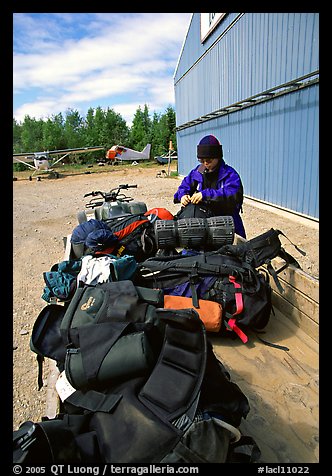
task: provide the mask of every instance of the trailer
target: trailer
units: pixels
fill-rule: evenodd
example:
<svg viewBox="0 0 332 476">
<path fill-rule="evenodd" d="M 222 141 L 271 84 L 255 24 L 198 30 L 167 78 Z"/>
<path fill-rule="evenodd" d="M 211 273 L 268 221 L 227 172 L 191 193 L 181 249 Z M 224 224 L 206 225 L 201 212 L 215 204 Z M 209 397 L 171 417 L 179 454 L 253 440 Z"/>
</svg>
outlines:
<svg viewBox="0 0 332 476">
<path fill-rule="evenodd" d="M 260 463 L 319 463 L 319 356 L 318 352 L 319 342 L 319 281 L 302 270 L 290 265 L 277 275 L 285 292 L 281 293 L 271 279 L 273 313 L 261 337 L 270 343 L 288 347 L 287 351 L 265 344 L 253 333 L 249 333 L 249 341 L 245 345 L 238 339 L 234 340 L 221 337 L 212 334 L 208 336 L 212 344 L 216 355 L 230 372 L 232 381 L 238 384 L 249 400 L 250 410 L 246 420 L 242 421 L 240 428 L 244 434 L 252 436 L 261 450 Z M 46 409 L 46 416 L 53 419 L 59 411 L 59 400 L 54 386 L 59 374 L 53 360 L 47 386 L 48 390 Z M 70 235 L 65 238 L 65 260 L 71 256 Z M 281 261 L 278 257 L 271 261 L 276 269 L 280 267 Z M 241 238 L 235 235 L 235 243 Z"/>
</svg>

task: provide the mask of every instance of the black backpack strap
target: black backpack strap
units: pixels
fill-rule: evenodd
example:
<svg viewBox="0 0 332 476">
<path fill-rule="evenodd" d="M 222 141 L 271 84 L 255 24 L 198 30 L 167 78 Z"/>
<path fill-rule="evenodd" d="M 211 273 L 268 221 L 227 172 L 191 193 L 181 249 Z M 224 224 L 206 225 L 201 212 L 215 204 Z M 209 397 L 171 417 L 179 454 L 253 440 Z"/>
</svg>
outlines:
<svg viewBox="0 0 332 476">
<path fill-rule="evenodd" d="M 284 291 L 283 287 L 282 287 L 277 275 L 279 273 L 288 266 L 288 262 L 277 271 L 274 269 L 272 265 L 270 260 L 267 260 L 266 263 L 265 262 L 268 271 L 271 275 L 273 278 L 278 289 L 280 293 L 283 293 Z"/>
<path fill-rule="evenodd" d="M 301 249 L 290 240 L 282 231 L 278 230 L 277 230 L 279 234 L 280 234 L 286 238 L 295 248 L 298 252 L 299 252 L 304 256 L 306 256 L 306 252 Z"/>
<path fill-rule="evenodd" d="M 278 274 L 290 265 L 294 266 L 297 268 L 301 269 L 301 267 L 297 260 L 282 247 L 280 247 L 279 251 L 277 256 L 281 257 L 286 263 L 276 270 L 272 267 L 271 260 L 266 260 L 265 264 L 266 264 L 269 272 L 272 276 L 280 293 L 283 293 L 284 291 L 277 276 Z M 302 250 L 289 239 L 283 232 L 279 230 L 274 230 L 279 234 L 285 237 L 295 248 L 299 252 L 304 256 L 306 256 L 306 252 Z"/>
<path fill-rule="evenodd" d="M 272 343 L 263 339 L 259 336 L 257 334 L 258 331 L 255 331 L 256 335 L 257 338 L 265 345 L 282 350 L 287 351 L 289 351 L 289 348 L 286 346 L 284 346 L 277 344 Z"/>
<path fill-rule="evenodd" d="M 195 282 L 196 284 L 198 279 L 198 274 L 194 272 L 195 273 L 190 274 L 189 279 L 190 287 L 192 295 L 192 301 L 193 305 L 195 308 L 199 308 L 199 305 L 197 291 L 195 286 Z"/>
<path fill-rule="evenodd" d="M 102 412 L 109 413 L 114 409 L 121 399 L 123 395 L 111 394 L 106 394 L 93 390 L 89 390 L 84 392 L 77 390 L 64 401 L 76 407 L 93 412 L 97 412 L 98 411 Z"/>
<path fill-rule="evenodd" d="M 38 367 L 38 392 L 43 386 L 43 368 L 44 358 L 42 355 L 38 354 L 37 353 L 37 358 L 36 356 Z"/>
<path fill-rule="evenodd" d="M 175 310 L 163 309 L 158 309 L 161 320 L 165 322 L 165 337 L 159 358 L 149 378 L 139 393 L 138 398 L 143 404 L 163 421 L 171 422 L 187 412 L 195 401 L 200 390 L 204 375 L 207 355 L 207 344 L 205 327 L 194 309 Z M 179 391 L 179 382 L 181 382 L 181 391 Z"/>
<path fill-rule="evenodd" d="M 282 246 L 281 248 L 278 256 L 283 259 L 286 263 L 286 264 L 276 271 L 278 273 L 284 269 L 289 265 L 291 265 L 295 267 L 300 269 L 301 267 L 297 260 L 290 254 L 287 252 L 285 250 Z"/>
</svg>

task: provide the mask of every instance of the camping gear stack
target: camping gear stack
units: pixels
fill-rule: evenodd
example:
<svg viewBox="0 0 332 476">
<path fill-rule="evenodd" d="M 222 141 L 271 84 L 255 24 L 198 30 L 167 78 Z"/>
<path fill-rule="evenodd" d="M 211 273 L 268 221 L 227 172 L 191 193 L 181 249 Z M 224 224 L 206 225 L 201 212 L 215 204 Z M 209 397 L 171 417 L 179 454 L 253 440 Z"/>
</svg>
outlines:
<svg viewBox="0 0 332 476">
<path fill-rule="evenodd" d="M 280 231 L 272 229 L 258 239 L 235 245 L 232 217 L 178 218 L 155 209 L 139 217 L 144 226 L 151 245 L 146 253 L 142 231 L 139 247 L 134 229 L 132 237 L 136 244 L 130 247 L 130 232 L 123 243 L 119 223 L 94 219 L 80 224 L 73 230 L 70 256 L 44 273 L 45 287 L 42 297 L 48 303 L 35 320 L 30 343 L 31 350 L 37 355 L 39 389 L 43 384 L 43 358 L 54 360 L 59 371 L 56 387 L 60 402 L 60 411 L 56 417 L 37 422 L 26 421 L 13 433 L 15 463 L 81 463 L 208 463 L 257 462 L 261 453 L 251 436 L 241 434 L 240 425 L 250 411 L 249 401 L 214 352 L 209 338 L 211 334 L 222 339 L 232 336 L 247 342 L 246 329 L 263 329 L 269 320 L 272 307 L 268 273 L 258 269 L 277 255 L 285 258 L 278 236 Z"/>
</svg>

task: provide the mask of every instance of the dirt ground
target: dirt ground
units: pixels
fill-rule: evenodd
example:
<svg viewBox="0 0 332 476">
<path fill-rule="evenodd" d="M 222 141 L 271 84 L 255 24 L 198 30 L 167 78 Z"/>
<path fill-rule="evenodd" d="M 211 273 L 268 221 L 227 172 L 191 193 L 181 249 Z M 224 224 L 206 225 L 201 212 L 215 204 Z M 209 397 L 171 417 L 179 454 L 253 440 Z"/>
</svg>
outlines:
<svg viewBox="0 0 332 476">
<path fill-rule="evenodd" d="M 63 237 L 67 236 L 78 224 L 76 216 L 79 211 L 84 210 L 85 203 L 84 194 L 96 190 L 108 191 L 122 183 L 138 184 L 131 195 L 137 200 L 144 201 L 149 208 L 164 207 L 174 214 L 181 208 L 173 203 L 173 196 L 180 182 L 179 177 L 157 176 L 163 167 L 143 168 L 138 166 L 110 168 L 106 167 L 96 173 L 70 176 L 62 176 L 58 179 L 50 179 L 45 176 L 39 181 L 19 180 L 13 182 L 13 378 L 13 428 L 17 429 L 21 423 L 27 420 L 38 421 L 44 416 L 47 386 L 38 391 L 36 355 L 30 351 L 29 342 L 33 325 L 39 313 L 47 304 L 41 297 L 45 284 L 43 277 L 43 272 L 49 271 L 53 265 L 62 261 L 64 256 L 64 248 Z M 296 258 L 304 271 L 318 278 L 319 274 L 319 233 L 317 225 L 295 217 L 290 218 L 279 212 L 272 212 L 245 201 L 242 216 L 249 239 L 272 228 L 278 228 L 307 253 L 304 257 L 290 245 L 288 241 L 281 236 L 283 247 Z M 48 361 L 44 366 L 44 383 L 47 376 Z"/>
</svg>

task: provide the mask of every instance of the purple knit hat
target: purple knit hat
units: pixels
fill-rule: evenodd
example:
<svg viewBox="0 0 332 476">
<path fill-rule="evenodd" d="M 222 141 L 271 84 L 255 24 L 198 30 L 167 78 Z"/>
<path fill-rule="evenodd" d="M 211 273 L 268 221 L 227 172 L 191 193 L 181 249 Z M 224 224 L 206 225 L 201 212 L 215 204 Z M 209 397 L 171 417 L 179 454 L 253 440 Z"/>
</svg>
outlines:
<svg viewBox="0 0 332 476">
<path fill-rule="evenodd" d="M 223 153 L 222 146 L 216 137 L 212 135 L 207 135 L 201 139 L 197 147 L 197 159 L 210 158 L 216 158 L 220 159 L 223 157 Z"/>
</svg>

